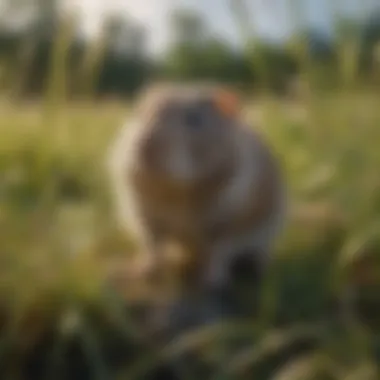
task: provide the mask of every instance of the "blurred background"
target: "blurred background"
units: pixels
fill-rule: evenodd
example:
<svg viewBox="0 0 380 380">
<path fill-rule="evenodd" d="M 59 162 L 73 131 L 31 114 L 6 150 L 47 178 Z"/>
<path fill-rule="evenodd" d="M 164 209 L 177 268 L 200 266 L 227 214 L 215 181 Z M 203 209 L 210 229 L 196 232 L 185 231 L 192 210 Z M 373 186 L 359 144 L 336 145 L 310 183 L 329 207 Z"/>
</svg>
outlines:
<svg viewBox="0 0 380 380">
<path fill-rule="evenodd" d="M 379 379 L 380 352 L 380 41 L 380 4 L 375 0 L 66 0 L 0 0 L 0 378 L 5 379 L 123 379 L 174 378 L 162 364 L 163 359 L 194 346 L 213 370 L 198 378 L 232 379 L 353 380 Z M 132 242 L 118 230 L 112 210 L 104 162 L 109 143 L 128 115 L 136 95 L 143 86 L 161 79 L 182 81 L 211 80 L 232 85 L 244 94 L 246 117 L 259 127 L 277 154 L 290 187 L 291 211 L 288 226 L 278 245 L 275 263 L 264 287 L 259 317 L 248 317 L 249 324 L 217 333 L 216 338 L 206 334 L 179 342 L 170 348 L 154 347 L 142 339 L 137 328 L 129 318 L 128 300 L 145 298 L 143 286 L 127 284 L 125 272 L 134 250 Z M 245 348 L 233 353 L 231 349 L 242 336 L 249 341 Z M 194 379 L 189 368 L 183 378 Z"/>
</svg>

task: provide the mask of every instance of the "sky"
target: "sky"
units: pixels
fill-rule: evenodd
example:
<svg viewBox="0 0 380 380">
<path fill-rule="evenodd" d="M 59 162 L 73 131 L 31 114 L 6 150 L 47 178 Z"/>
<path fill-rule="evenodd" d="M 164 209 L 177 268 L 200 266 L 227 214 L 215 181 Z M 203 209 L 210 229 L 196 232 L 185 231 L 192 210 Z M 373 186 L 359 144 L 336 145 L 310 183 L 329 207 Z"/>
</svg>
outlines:
<svg viewBox="0 0 380 380">
<path fill-rule="evenodd" d="M 113 10 L 125 12 L 151 29 L 151 39 L 149 43 L 150 50 L 154 53 L 162 51 L 170 43 L 171 35 L 168 23 L 171 11 L 179 6 L 197 10 L 204 16 L 214 32 L 234 43 L 239 42 L 239 35 L 233 18 L 228 8 L 228 0 L 68 0 L 83 14 L 84 28 L 88 34 L 93 34 L 97 31 L 103 15 L 108 11 Z M 249 5 L 249 15 L 256 32 L 271 39 L 278 39 L 288 35 L 294 28 L 294 17 L 286 5 L 297 0 L 246 0 Z M 309 25 L 328 30 L 331 25 L 330 5 L 334 2 L 338 4 L 339 0 L 298 0 L 298 3 L 303 3 L 303 21 Z M 374 6 L 377 0 L 340 0 L 340 7 L 342 11 L 349 15 L 363 13 Z"/>
<path fill-rule="evenodd" d="M 148 26 L 151 31 L 150 49 L 155 52 L 160 51 L 165 48 L 170 41 L 170 34 L 168 27 L 169 14 L 174 8 L 178 0 L 72 0 L 73 5 L 81 12 L 84 17 L 84 28 L 86 32 L 91 35 L 96 33 L 105 13 L 116 10 L 123 12 L 145 25 Z"/>
</svg>

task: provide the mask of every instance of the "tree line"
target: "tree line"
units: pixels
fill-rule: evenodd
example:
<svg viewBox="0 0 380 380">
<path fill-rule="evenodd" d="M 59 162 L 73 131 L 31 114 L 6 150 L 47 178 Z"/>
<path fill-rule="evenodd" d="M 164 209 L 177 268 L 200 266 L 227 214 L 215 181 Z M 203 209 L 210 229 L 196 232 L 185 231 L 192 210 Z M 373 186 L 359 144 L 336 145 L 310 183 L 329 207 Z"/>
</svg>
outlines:
<svg viewBox="0 0 380 380">
<path fill-rule="evenodd" d="M 363 23 L 356 23 L 351 20 L 343 20 L 336 26 L 334 35 L 329 35 L 320 30 L 300 30 L 281 45 L 247 37 L 243 48 L 239 49 L 214 36 L 204 19 L 198 14 L 179 9 L 172 17 L 172 31 L 176 38 L 162 58 L 154 59 L 147 52 L 148 30 L 122 14 L 114 14 L 105 19 L 100 35 L 95 39 L 85 39 L 79 31 L 79 23 L 75 16 L 63 22 L 57 7 L 52 0 L 38 0 L 39 7 L 33 18 L 16 28 L 4 18 L 0 22 L 0 89 L 13 91 L 19 96 L 39 96 L 58 82 L 70 96 L 103 96 L 130 97 L 147 82 L 156 78 L 166 78 L 184 81 L 209 79 L 241 86 L 248 89 L 262 85 L 279 92 L 286 90 L 288 83 L 299 73 L 312 72 L 318 84 L 332 85 L 341 74 L 342 66 L 371 81 L 380 67 L 380 13 L 374 13 Z"/>
</svg>

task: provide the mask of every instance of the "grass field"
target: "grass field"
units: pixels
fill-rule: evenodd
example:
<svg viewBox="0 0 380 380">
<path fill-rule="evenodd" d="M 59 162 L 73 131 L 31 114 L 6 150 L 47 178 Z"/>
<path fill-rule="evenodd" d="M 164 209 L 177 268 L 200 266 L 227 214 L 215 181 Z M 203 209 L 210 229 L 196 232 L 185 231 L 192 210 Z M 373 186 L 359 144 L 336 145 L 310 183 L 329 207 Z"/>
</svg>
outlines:
<svg viewBox="0 0 380 380">
<path fill-rule="evenodd" d="M 136 329 L 128 322 L 120 295 L 106 286 L 104 279 L 111 264 L 125 262 L 132 250 L 131 242 L 117 230 L 111 208 L 104 166 L 104 159 L 109 140 L 128 114 L 128 106 L 120 103 L 90 104 L 63 104 L 48 109 L 39 104 L 12 104 L 4 101 L 0 106 L 0 214 L 1 280 L 0 285 L 1 313 L 0 369 L 1 379 L 40 378 L 56 379 L 60 378 L 127 379 L 138 378 L 139 370 L 148 370 L 151 359 L 147 348 L 141 348 L 141 357 L 134 359 L 140 349 L 128 346 Z M 222 379 L 254 378 L 283 380 L 334 379 L 378 379 L 380 303 L 379 251 L 380 247 L 380 94 L 365 88 L 325 93 L 312 92 L 295 105 L 271 97 L 258 99 L 247 106 L 248 116 L 260 115 L 262 131 L 277 153 L 289 184 L 291 212 L 287 229 L 278 245 L 277 258 L 263 293 L 262 317 L 253 320 L 242 329 L 245 336 L 252 336 L 252 343 L 245 352 L 225 357 L 204 342 L 204 357 L 220 359 L 224 368 L 210 378 Z M 299 355 L 291 355 L 293 342 L 299 336 L 314 342 Z M 333 318 L 337 298 L 343 301 L 345 312 L 341 319 Z M 117 376 L 110 372 L 114 362 L 123 363 Z M 65 373 L 62 358 L 71 363 Z M 74 341 L 70 332 L 75 330 L 79 339 Z M 245 372 L 249 367 L 251 377 Z"/>
</svg>

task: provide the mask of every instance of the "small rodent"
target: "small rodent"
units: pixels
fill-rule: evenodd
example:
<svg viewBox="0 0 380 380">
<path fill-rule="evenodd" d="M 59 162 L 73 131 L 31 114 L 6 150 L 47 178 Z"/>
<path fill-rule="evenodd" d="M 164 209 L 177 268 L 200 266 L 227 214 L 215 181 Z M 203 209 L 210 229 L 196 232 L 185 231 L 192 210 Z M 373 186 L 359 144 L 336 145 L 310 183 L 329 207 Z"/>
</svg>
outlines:
<svg viewBox="0 0 380 380">
<path fill-rule="evenodd" d="M 232 259 L 241 252 L 252 252 L 261 270 L 265 268 L 271 257 L 273 244 L 283 225 L 285 214 L 285 189 L 281 174 L 275 158 L 259 134 L 240 120 L 239 103 L 234 93 L 217 86 L 168 84 L 149 87 L 138 101 L 135 115 L 124 125 L 111 148 L 109 165 L 116 204 L 122 227 L 135 235 L 153 266 L 160 265 L 165 243 L 174 241 L 187 251 L 190 261 L 192 281 L 217 287 L 228 283 L 228 266 Z"/>
</svg>

